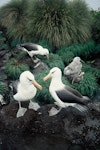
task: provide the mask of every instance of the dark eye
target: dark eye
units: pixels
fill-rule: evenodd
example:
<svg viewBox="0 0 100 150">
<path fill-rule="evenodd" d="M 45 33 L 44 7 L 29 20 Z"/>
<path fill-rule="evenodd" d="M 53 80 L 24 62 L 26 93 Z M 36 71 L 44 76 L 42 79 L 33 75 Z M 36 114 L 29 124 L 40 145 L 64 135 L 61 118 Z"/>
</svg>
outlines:
<svg viewBox="0 0 100 150">
<path fill-rule="evenodd" d="M 52 72 L 52 73 L 53 74 L 55 71 Z"/>
<path fill-rule="evenodd" d="M 31 83 L 32 80 L 28 78 L 27 78 Z"/>
</svg>

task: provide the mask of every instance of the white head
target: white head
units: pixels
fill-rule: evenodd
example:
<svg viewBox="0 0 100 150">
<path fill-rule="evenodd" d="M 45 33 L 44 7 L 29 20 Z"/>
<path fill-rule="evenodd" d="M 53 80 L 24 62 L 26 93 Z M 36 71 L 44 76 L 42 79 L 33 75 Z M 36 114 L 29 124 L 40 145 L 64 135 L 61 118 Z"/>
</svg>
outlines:
<svg viewBox="0 0 100 150">
<path fill-rule="evenodd" d="M 80 60 L 80 57 L 76 57 L 72 60 L 75 62 L 80 62 L 81 58 Z"/>
<path fill-rule="evenodd" d="M 57 67 L 55 67 L 50 70 L 51 77 L 56 77 L 60 75 L 61 77 L 62 74 L 61 69 Z"/>
<path fill-rule="evenodd" d="M 33 74 L 29 71 L 25 71 L 21 73 L 20 78 L 20 82 L 23 83 L 27 82 L 28 83 L 32 83 L 30 82 L 35 80 L 33 79 L 35 79 Z"/>
<path fill-rule="evenodd" d="M 24 86 L 27 85 L 28 86 L 33 84 L 33 85 L 41 90 L 42 88 L 42 86 L 37 83 L 35 79 L 33 74 L 29 71 L 23 71 L 25 72 L 21 73 L 20 78 L 20 84 Z"/>
<path fill-rule="evenodd" d="M 49 54 L 49 50 L 45 48 L 44 49 L 44 53 L 45 55 Z"/>
<path fill-rule="evenodd" d="M 48 75 L 43 78 L 44 82 L 45 81 L 49 78 L 51 77 L 52 78 L 59 78 L 57 77 L 61 78 L 62 77 L 62 73 L 60 68 L 56 67 L 55 67 L 51 69 Z"/>
<path fill-rule="evenodd" d="M 41 52 L 41 55 L 45 55 L 49 60 L 49 50 L 45 48 L 43 48 Z"/>
</svg>

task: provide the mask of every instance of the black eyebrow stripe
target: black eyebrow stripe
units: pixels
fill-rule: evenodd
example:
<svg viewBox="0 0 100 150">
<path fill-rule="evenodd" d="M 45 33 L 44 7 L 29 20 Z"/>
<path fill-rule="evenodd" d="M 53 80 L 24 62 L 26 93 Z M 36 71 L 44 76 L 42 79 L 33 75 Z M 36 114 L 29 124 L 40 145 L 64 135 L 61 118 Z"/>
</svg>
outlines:
<svg viewBox="0 0 100 150">
<path fill-rule="evenodd" d="M 27 77 L 28 80 L 31 81 L 32 81 L 32 80 Z"/>
<path fill-rule="evenodd" d="M 56 71 L 51 72 L 54 73 Z"/>
</svg>

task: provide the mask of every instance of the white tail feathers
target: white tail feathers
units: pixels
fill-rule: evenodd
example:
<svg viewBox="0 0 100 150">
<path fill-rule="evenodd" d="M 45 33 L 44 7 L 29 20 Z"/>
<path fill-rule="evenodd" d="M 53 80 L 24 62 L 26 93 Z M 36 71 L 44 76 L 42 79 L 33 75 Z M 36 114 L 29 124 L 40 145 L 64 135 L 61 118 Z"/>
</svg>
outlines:
<svg viewBox="0 0 100 150">
<path fill-rule="evenodd" d="M 74 107 L 80 111 L 82 112 L 86 112 L 88 108 L 86 106 L 78 104 L 76 104 L 72 107 Z"/>
</svg>

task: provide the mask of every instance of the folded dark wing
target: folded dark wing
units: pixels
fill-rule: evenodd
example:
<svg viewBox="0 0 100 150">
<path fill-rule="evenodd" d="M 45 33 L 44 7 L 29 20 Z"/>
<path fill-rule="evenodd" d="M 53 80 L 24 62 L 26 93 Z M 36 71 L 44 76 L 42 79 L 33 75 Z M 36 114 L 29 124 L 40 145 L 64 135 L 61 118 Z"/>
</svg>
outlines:
<svg viewBox="0 0 100 150">
<path fill-rule="evenodd" d="M 84 99 L 80 97 L 77 96 L 65 88 L 64 88 L 60 90 L 57 90 L 56 93 L 58 97 L 59 97 L 61 101 L 65 102 L 72 103 L 84 104 Z"/>
</svg>

